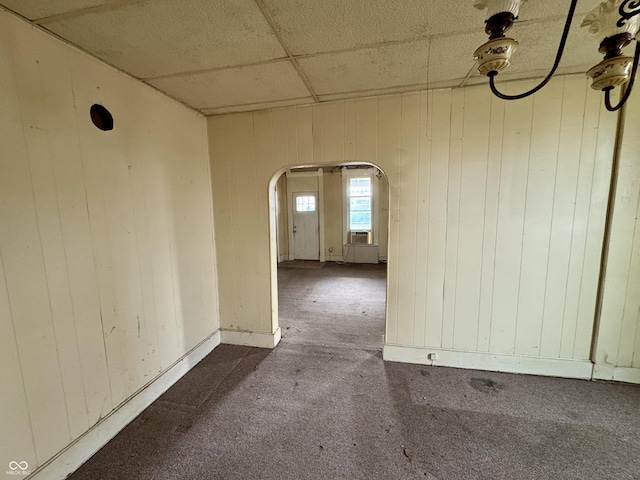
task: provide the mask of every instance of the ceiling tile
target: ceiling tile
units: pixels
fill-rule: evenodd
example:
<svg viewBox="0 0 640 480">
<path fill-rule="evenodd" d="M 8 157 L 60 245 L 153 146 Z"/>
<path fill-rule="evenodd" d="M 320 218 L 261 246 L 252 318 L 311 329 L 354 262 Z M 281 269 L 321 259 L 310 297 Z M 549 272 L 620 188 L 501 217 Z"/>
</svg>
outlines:
<svg viewBox="0 0 640 480">
<path fill-rule="evenodd" d="M 299 0 L 265 0 L 266 5 L 279 29 L 280 34 L 294 55 L 308 54 L 363 46 L 378 43 L 416 38 L 429 35 L 429 27 L 425 6 L 428 2 L 421 0 L 403 0 L 401 7 L 395 2 L 378 0 L 363 2 L 358 2 L 351 0 L 332 0 L 300 2 Z"/>
<path fill-rule="evenodd" d="M 298 62 L 309 79 L 312 86 L 317 94 L 321 95 L 377 89 L 426 83 L 429 48 L 429 40 L 419 41 L 337 53 L 331 53 L 305 58 L 300 58 Z"/>
<path fill-rule="evenodd" d="M 209 109 L 290 99 L 297 99 L 310 97 L 310 93 L 290 62 L 286 60 L 264 64 L 217 70 L 212 72 L 150 80 L 149 83 L 191 106 L 198 109 Z"/>
<path fill-rule="evenodd" d="M 304 98 L 266 102 L 256 103 L 238 106 L 225 107 L 202 109 L 201 112 L 206 115 L 212 115 L 238 112 L 262 110 L 300 105 L 306 105 L 315 103 L 314 97 L 304 97 Z"/>
<path fill-rule="evenodd" d="M 31 20 L 67 13 L 78 10 L 114 2 L 118 0 L 23 0 L 1 0 L 0 4 L 17 13 Z"/>
<path fill-rule="evenodd" d="M 375 0 L 363 1 L 341 0 L 308 1 L 292 0 L 263 0 L 279 29 L 280 34 L 294 55 L 301 55 L 355 48 L 389 42 L 415 39 L 483 29 L 484 13 L 474 8 L 471 1 L 455 2 L 448 0 Z M 528 20 L 549 16 L 567 15 L 568 3 L 555 0 L 525 2 L 521 10 L 521 19 Z"/>
<path fill-rule="evenodd" d="M 419 91 L 428 89 L 425 83 L 424 85 L 414 85 L 406 87 L 395 87 L 383 89 L 370 90 L 338 94 L 332 94 L 319 96 L 319 100 L 322 102 L 329 102 L 356 98 L 371 97 L 386 95 L 397 94 Z"/>
<path fill-rule="evenodd" d="M 482 21 L 481 15 L 477 18 L 473 11 L 457 8 L 451 8 L 451 0 L 395 0 L 376 0 L 365 2 L 355 2 L 351 0 L 326 0 L 322 2 L 300 2 L 296 0 L 265 0 L 268 8 L 279 28 L 281 36 L 294 55 L 300 55 L 348 49 L 392 42 L 424 38 L 445 33 L 456 32 L 477 28 Z"/>
<path fill-rule="evenodd" d="M 487 41 L 487 37 L 483 31 L 478 30 L 472 33 L 468 33 L 445 37 L 432 38 L 429 59 L 428 82 L 430 86 L 434 84 L 440 85 L 444 82 L 451 85 L 459 85 L 476 63 L 473 58 L 473 54 L 477 47 Z"/>
<path fill-rule="evenodd" d="M 46 28 L 104 60 L 137 77 L 146 78 L 183 72 L 237 65 L 286 57 L 285 53 L 254 0 L 152 0 L 123 6 L 117 9 L 92 13 L 46 24 Z"/>
</svg>

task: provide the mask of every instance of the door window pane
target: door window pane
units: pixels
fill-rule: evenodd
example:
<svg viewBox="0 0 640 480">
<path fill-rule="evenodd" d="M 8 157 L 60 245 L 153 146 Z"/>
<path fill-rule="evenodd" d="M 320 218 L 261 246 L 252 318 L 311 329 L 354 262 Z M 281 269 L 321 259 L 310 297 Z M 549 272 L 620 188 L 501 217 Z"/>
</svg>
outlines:
<svg viewBox="0 0 640 480">
<path fill-rule="evenodd" d="M 296 212 L 312 212 L 316 211 L 316 200 L 315 196 L 296 196 Z"/>
</svg>

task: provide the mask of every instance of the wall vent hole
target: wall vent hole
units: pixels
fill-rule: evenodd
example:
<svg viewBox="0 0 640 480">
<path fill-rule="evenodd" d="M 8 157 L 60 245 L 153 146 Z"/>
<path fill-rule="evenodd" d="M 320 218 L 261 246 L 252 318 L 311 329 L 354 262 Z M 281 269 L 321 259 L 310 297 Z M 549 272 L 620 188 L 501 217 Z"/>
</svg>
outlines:
<svg viewBox="0 0 640 480">
<path fill-rule="evenodd" d="M 112 130 L 114 125 L 112 116 L 110 112 L 103 106 L 98 104 L 93 104 L 90 109 L 90 114 L 92 122 L 97 128 L 101 130 L 106 131 Z"/>
</svg>

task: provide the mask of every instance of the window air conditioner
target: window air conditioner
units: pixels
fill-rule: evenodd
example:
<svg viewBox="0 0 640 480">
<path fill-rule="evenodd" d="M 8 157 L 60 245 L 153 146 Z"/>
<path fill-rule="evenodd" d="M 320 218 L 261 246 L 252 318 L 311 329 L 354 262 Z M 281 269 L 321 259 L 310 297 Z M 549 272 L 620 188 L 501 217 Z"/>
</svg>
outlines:
<svg viewBox="0 0 640 480">
<path fill-rule="evenodd" d="M 354 245 L 368 245 L 372 244 L 372 231 L 349 231 L 348 236 L 348 243 Z"/>
</svg>

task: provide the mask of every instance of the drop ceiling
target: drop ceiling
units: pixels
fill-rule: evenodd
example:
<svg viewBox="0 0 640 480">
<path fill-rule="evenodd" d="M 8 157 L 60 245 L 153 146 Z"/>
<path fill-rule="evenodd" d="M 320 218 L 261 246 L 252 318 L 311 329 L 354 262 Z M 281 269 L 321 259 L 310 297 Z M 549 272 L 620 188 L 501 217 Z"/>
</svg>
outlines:
<svg viewBox="0 0 640 480">
<path fill-rule="evenodd" d="M 476 73 L 472 53 L 488 38 L 483 30 L 483 13 L 472 7 L 473 0 L 49 0 L 0 0 L 0 5 L 109 64 L 149 84 L 206 115 L 321 102 L 340 99 L 433 88 L 458 87 L 487 81 Z M 520 48 L 512 57 L 512 67 L 498 78 L 504 80 L 544 76 L 553 63 L 570 0 L 528 0 L 523 3 L 520 17 L 509 34 L 520 41 Z M 580 26 L 583 16 L 601 0 L 580 0 L 559 73 L 584 72 L 601 60 L 596 39 Z"/>
</svg>

